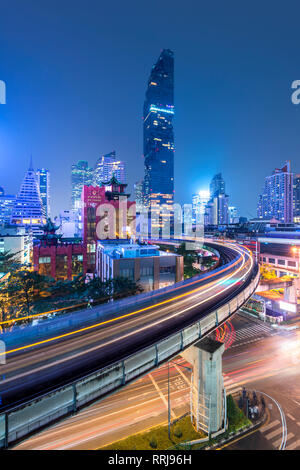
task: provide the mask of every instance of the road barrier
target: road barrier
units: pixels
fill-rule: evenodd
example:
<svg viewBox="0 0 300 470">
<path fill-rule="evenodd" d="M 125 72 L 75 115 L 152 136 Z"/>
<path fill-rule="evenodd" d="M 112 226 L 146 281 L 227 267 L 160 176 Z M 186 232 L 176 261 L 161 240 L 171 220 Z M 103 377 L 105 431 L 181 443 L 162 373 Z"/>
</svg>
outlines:
<svg viewBox="0 0 300 470">
<path fill-rule="evenodd" d="M 161 341 L 156 344 L 134 354 L 121 361 L 115 363 L 68 385 L 64 386 L 5 412 L 0 415 L 0 448 L 5 448 L 38 430 L 46 426 L 74 413 L 88 404 L 98 400 L 144 375 L 176 355 L 212 331 L 225 321 L 241 307 L 251 296 L 255 291 L 259 281 L 259 271 L 256 265 L 253 277 L 244 289 L 234 298 L 189 326 Z"/>
</svg>

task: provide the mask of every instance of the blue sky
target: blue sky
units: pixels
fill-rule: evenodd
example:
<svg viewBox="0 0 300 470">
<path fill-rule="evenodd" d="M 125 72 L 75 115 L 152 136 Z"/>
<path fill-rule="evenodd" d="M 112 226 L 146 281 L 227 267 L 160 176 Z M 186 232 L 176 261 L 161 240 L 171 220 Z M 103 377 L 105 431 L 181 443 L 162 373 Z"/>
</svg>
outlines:
<svg viewBox="0 0 300 470">
<path fill-rule="evenodd" d="M 291 103 L 291 82 L 300 78 L 299 42 L 300 38 L 299 18 L 300 8 L 296 1 L 277 2 L 261 1 L 244 2 L 218 0 L 214 2 L 164 0 L 147 2 L 143 0 L 88 1 L 68 0 L 12 0 L 1 3 L 0 28 L 0 78 L 7 84 L 7 105 L 0 105 L 0 184 L 9 193 L 17 192 L 32 153 L 35 167 L 47 167 L 51 171 L 53 216 L 61 209 L 68 209 L 70 201 L 70 166 L 79 159 L 87 160 L 93 166 L 98 156 L 115 149 L 120 158 L 126 161 L 129 185 L 143 177 L 142 139 L 142 109 L 148 75 L 162 48 L 171 48 L 175 54 L 175 197 L 178 202 L 189 203 L 193 193 L 208 186 L 210 178 L 217 172 L 222 172 L 231 204 L 237 205 L 244 216 L 255 216 L 257 199 L 265 176 L 287 159 L 291 159 L 293 172 L 300 172 L 300 107 Z"/>
</svg>

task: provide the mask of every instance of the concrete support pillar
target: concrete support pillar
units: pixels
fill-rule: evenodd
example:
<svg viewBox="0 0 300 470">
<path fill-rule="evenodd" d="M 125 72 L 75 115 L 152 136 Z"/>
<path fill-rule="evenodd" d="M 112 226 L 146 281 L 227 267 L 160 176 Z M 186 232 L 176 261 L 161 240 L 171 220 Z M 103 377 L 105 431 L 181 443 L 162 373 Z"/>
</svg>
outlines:
<svg viewBox="0 0 300 470">
<path fill-rule="evenodd" d="M 218 431 L 224 427 L 225 413 L 224 393 L 222 371 L 222 355 L 225 349 L 224 344 L 206 337 L 189 348 L 181 354 L 193 366 L 193 370 L 191 388 L 191 418 L 196 428 L 210 434 Z"/>
</svg>

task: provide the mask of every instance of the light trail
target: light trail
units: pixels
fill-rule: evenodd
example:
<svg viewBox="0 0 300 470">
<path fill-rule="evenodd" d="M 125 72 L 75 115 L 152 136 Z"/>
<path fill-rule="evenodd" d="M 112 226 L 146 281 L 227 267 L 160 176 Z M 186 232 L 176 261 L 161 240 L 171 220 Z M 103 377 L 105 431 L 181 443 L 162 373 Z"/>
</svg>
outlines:
<svg viewBox="0 0 300 470">
<path fill-rule="evenodd" d="M 179 299 L 184 298 L 200 291 L 203 287 L 203 286 L 188 292 L 184 293 L 170 299 L 167 299 L 154 305 L 151 305 L 142 309 L 102 322 L 57 336 L 17 348 L 1 353 L 0 356 L 6 354 L 6 355 L 32 348 L 37 346 L 55 341 L 60 339 L 65 338 L 109 324 L 155 308 L 169 303 Z M 227 286 L 221 291 L 207 298 L 164 319 L 156 321 L 156 322 L 123 336 L 126 337 L 146 329 L 175 317 L 216 297 L 236 284 L 242 279 L 246 278 L 249 273 L 252 269 L 254 262 L 252 256 L 249 256 L 250 262 L 250 267 L 243 276 L 231 284 Z M 238 251 L 242 258 L 242 265 L 234 272 L 217 282 L 211 287 L 201 292 L 203 295 L 217 286 L 226 283 L 226 281 L 239 273 L 243 269 L 246 262 L 244 252 L 235 247 L 235 251 Z M 118 338 L 102 345 L 102 347 L 120 339 Z M 234 263 L 240 262 L 238 260 Z"/>
</svg>

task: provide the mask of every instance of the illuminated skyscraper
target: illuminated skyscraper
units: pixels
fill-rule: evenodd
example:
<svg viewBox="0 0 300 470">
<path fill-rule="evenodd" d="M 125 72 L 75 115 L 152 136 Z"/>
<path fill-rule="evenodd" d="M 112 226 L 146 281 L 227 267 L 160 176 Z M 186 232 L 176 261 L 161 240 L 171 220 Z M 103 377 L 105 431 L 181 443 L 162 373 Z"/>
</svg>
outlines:
<svg viewBox="0 0 300 470">
<path fill-rule="evenodd" d="M 72 193 L 71 197 L 72 209 L 77 210 L 81 209 L 81 199 L 82 189 L 84 185 L 89 186 L 93 184 L 93 169 L 89 167 L 87 161 L 80 161 L 76 164 L 72 165 L 71 170 L 71 189 Z"/>
<path fill-rule="evenodd" d="M 4 225 L 5 224 L 9 225 L 13 208 L 14 208 L 16 197 L 15 195 L 7 195 L 2 187 L 0 187 L 0 225 Z"/>
<path fill-rule="evenodd" d="M 228 225 L 228 216 L 229 196 L 225 192 L 225 182 L 223 178 L 221 173 L 214 176 L 210 184 L 210 199 L 206 206 L 205 215 L 205 225 Z"/>
<path fill-rule="evenodd" d="M 36 171 L 36 175 L 39 188 L 40 194 L 45 211 L 46 218 L 50 217 L 50 174 L 48 170 L 46 169 L 39 169 Z"/>
<path fill-rule="evenodd" d="M 282 168 L 276 168 L 271 175 L 266 177 L 263 192 L 259 197 L 257 212 L 258 218 L 269 220 L 273 218 L 283 223 L 289 223 L 293 222 L 293 175 L 291 172 L 291 166 L 288 160 Z"/>
<path fill-rule="evenodd" d="M 294 220 L 296 223 L 300 223 L 300 174 L 296 174 L 294 177 L 293 198 L 293 214 Z"/>
<path fill-rule="evenodd" d="M 101 186 L 101 183 L 108 181 L 115 175 L 118 181 L 124 184 L 126 183 L 125 167 L 125 163 L 117 159 L 115 150 L 111 153 L 101 156 L 98 160 L 94 168 L 93 183 L 96 186 Z"/>
<path fill-rule="evenodd" d="M 174 137 L 172 120 L 174 115 L 174 56 L 172 50 L 164 49 L 161 53 L 156 63 L 152 68 L 148 83 L 144 105 L 143 119 L 144 141 L 144 163 L 145 167 L 144 190 L 145 202 L 151 210 L 158 213 L 161 209 L 162 219 L 166 220 L 171 218 L 167 211 L 172 211 L 174 199 Z M 164 225 L 161 221 L 160 226 Z"/>
<path fill-rule="evenodd" d="M 14 225 L 27 227 L 31 229 L 34 234 L 40 233 L 40 225 L 45 224 L 46 220 L 45 216 L 45 212 L 41 198 L 36 175 L 31 162 L 29 168 L 24 177 L 19 193 L 16 198 L 15 204 L 11 216 L 11 224 Z"/>
</svg>

